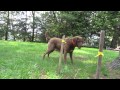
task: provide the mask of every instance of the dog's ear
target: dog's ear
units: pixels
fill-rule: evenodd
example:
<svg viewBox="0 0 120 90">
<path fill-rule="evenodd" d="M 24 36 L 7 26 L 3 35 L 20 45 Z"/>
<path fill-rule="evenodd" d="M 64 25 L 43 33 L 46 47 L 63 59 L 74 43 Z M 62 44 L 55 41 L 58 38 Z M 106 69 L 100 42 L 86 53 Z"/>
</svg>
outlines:
<svg viewBox="0 0 120 90">
<path fill-rule="evenodd" d="M 78 37 L 80 36 L 76 37 L 76 41 L 81 41 L 82 39 L 82 37 Z"/>
<path fill-rule="evenodd" d="M 73 40 L 75 43 L 77 39 L 75 38 L 73 38 Z"/>
<path fill-rule="evenodd" d="M 83 37 L 77 37 L 76 40 L 76 42 L 80 42 L 84 43 L 84 41 L 85 41 Z"/>
<path fill-rule="evenodd" d="M 73 40 L 76 45 L 78 38 L 76 37 L 74 37 Z"/>
</svg>

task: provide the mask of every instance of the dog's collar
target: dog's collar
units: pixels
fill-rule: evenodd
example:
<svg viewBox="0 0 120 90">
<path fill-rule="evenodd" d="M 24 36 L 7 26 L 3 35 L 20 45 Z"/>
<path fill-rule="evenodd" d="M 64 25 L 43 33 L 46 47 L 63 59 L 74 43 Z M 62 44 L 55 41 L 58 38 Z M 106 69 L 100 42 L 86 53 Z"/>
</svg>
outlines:
<svg viewBox="0 0 120 90">
<path fill-rule="evenodd" d="M 74 41 L 72 39 L 72 43 L 74 47 L 76 45 Z"/>
</svg>

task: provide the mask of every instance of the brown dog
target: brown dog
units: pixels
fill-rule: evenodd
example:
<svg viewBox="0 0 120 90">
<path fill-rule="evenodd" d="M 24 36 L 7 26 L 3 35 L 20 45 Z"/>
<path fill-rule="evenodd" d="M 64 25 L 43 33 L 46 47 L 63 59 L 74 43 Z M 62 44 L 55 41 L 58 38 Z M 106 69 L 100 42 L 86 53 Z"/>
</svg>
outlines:
<svg viewBox="0 0 120 90">
<path fill-rule="evenodd" d="M 67 52 L 68 53 L 69 53 L 72 64 L 73 62 L 73 58 L 72 57 L 73 51 L 75 48 L 76 47 L 81 48 L 81 47 L 83 43 L 83 38 L 79 36 L 76 36 L 72 38 L 65 38 L 65 42 L 66 42 L 64 45 L 64 62 L 66 63 Z M 49 56 L 49 54 L 55 50 L 60 51 L 61 47 L 62 39 L 58 38 L 51 38 L 48 43 L 48 48 L 45 54 L 43 55 L 43 59 L 44 59 L 46 54 L 48 54 L 48 58 Z"/>
</svg>

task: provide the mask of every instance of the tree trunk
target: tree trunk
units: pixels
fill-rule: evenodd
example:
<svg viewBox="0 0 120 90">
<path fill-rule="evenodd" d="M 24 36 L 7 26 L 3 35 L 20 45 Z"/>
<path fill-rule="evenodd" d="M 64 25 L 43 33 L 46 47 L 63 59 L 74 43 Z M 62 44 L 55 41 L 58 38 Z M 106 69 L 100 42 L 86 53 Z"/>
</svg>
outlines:
<svg viewBox="0 0 120 90">
<path fill-rule="evenodd" d="M 57 22 L 57 17 L 55 11 L 52 11 L 54 18 L 56 24 Z"/>
<path fill-rule="evenodd" d="M 36 30 L 36 35 L 35 38 L 37 42 L 37 36 L 38 38 L 37 32 Z"/>
<path fill-rule="evenodd" d="M 109 47 L 113 48 L 116 48 L 117 46 L 118 35 L 117 32 L 114 32 L 113 38 L 111 42 L 111 46 Z"/>
<path fill-rule="evenodd" d="M 24 43 L 26 40 L 24 36 L 23 41 Z"/>
<path fill-rule="evenodd" d="M 120 46 L 120 38 L 119 36 L 118 42 L 118 46 Z"/>
<path fill-rule="evenodd" d="M 23 40 L 25 42 L 26 41 L 27 29 L 27 10 L 26 12 L 26 16 L 25 27 L 24 31 L 25 29 L 24 33 Z"/>
<path fill-rule="evenodd" d="M 15 34 L 14 36 L 14 41 L 16 41 Z"/>
<path fill-rule="evenodd" d="M 5 40 L 8 40 L 8 36 L 9 26 L 9 11 L 7 11 L 7 15 L 8 13 L 7 18 L 7 27 L 5 33 Z"/>
<path fill-rule="evenodd" d="M 33 19 L 33 25 L 32 38 L 32 43 L 34 41 L 34 37 L 35 27 L 35 11 L 32 11 Z"/>
</svg>

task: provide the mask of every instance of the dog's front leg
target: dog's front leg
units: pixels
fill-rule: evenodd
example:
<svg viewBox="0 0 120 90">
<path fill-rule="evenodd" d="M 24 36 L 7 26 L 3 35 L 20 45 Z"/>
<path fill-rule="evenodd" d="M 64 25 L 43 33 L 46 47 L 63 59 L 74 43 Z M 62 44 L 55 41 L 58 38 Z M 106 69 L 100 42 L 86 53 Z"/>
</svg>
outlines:
<svg viewBox="0 0 120 90">
<path fill-rule="evenodd" d="M 68 53 L 70 54 L 71 63 L 73 64 L 73 60 L 72 56 L 73 52 Z"/>
</svg>

